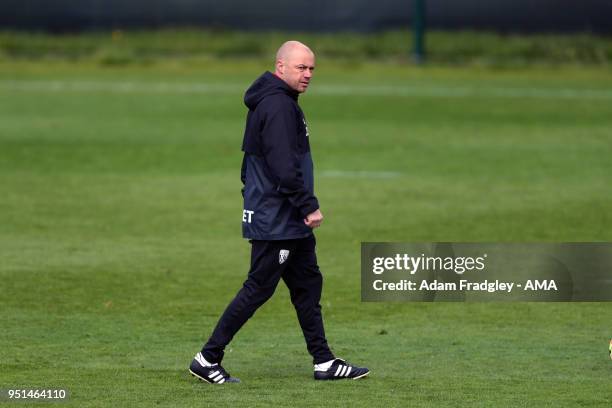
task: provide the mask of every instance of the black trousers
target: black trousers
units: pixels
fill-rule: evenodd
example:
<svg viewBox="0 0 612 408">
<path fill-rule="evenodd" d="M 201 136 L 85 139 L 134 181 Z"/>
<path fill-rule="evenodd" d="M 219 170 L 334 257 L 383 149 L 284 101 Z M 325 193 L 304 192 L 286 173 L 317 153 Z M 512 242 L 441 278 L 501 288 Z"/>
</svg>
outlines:
<svg viewBox="0 0 612 408">
<path fill-rule="evenodd" d="M 291 300 L 296 310 L 298 319 L 306 341 L 308 351 L 312 356 L 315 365 L 335 358 L 328 346 L 325 336 L 320 303 L 322 287 L 322 277 L 317 262 L 315 250 L 316 242 L 313 234 L 309 238 L 275 241 L 251 241 L 251 266 L 243 286 L 225 310 L 208 341 L 202 349 L 203 358 L 212 363 L 220 363 L 223 358 L 225 348 L 239 330 L 261 305 L 265 303 L 273 294 L 281 277 L 289 289 Z"/>
</svg>

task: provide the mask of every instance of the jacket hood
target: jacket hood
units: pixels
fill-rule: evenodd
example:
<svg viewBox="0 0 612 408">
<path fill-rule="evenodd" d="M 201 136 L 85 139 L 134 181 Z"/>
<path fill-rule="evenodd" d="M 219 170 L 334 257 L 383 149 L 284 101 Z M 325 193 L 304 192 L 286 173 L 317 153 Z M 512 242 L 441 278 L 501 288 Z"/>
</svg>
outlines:
<svg viewBox="0 0 612 408">
<path fill-rule="evenodd" d="M 268 71 L 267 71 L 257 78 L 247 90 L 244 97 L 244 103 L 249 109 L 254 110 L 263 99 L 268 96 L 278 94 L 285 94 L 297 101 L 299 93 L 288 86 L 284 81 Z"/>
</svg>

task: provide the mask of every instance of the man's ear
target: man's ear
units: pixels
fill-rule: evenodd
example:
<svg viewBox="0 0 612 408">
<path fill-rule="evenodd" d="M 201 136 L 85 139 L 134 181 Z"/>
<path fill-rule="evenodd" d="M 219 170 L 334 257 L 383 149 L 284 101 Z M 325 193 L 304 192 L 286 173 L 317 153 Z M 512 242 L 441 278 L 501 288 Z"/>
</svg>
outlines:
<svg viewBox="0 0 612 408">
<path fill-rule="evenodd" d="M 283 61 L 279 59 L 279 60 L 276 61 L 276 71 L 280 74 L 284 74 L 284 65 Z"/>
</svg>

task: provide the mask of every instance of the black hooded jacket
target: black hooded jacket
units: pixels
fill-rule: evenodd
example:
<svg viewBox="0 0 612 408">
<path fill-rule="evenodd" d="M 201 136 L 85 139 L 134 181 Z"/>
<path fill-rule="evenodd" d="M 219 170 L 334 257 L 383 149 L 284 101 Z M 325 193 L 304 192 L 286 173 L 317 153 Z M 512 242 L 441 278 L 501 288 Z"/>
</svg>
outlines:
<svg viewBox="0 0 612 408">
<path fill-rule="evenodd" d="M 319 208 L 318 202 L 314 194 L 313 168 L 308 137 L 308 130 L 304 116 L 297 102 L 299 93 L 292 89 L 282 80 L 271 73 L 267 71 L 257 79 L 245 93 L 244 102 L 249 109 L 242 148 L 244 155 L 241 174 L 244 202 L 242 229 L 244 238 L 259 240 L 278 240 L 304 238 L 312 234 L 312 229 L 304 224 L 305 217 Z"/>
</svg>

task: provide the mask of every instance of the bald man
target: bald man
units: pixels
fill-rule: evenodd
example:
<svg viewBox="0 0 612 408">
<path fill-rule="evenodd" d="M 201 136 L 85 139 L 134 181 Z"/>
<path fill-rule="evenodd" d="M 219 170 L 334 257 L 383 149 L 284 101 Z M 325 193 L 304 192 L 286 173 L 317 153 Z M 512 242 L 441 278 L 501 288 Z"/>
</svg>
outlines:
<svg viewBox="0 0 612 408">
<path fill-rule="evenodd" d="M 241 173 L 244 204 L 242 219 L 243 237 L 251 242 L 251 266 L 243 286 L 225 310 L 208 341 L 190 364 L 190 371 L 193 376 L 209 383 L 239 382 L 221 366 L 225 348 L 239 330 L 261 305 L 272 296 L 280 279 L 287 285 L 310 354 L 314 363 L 314 376 L 315 380 L 352 379 L 362 378 L 369 374 L 368 369 L 354 366 L 334 356 L 325 337 L 320 301 L 322 286 L 322 276 L 317 263 L 313 230 L 321 225 L 323 218 L 314 190 L 313 165 L 310 152 L 308 125 L 298 102 L 298 96 L 309 88 L 315 67 L 315 54 L 305 45 L 296 41 L 287 41 L 277 51 L 274 74 L 265 71 L 247 90 L 244 99 L 248 112 L 242 148 L 244 154 Z"/>
</svg>

